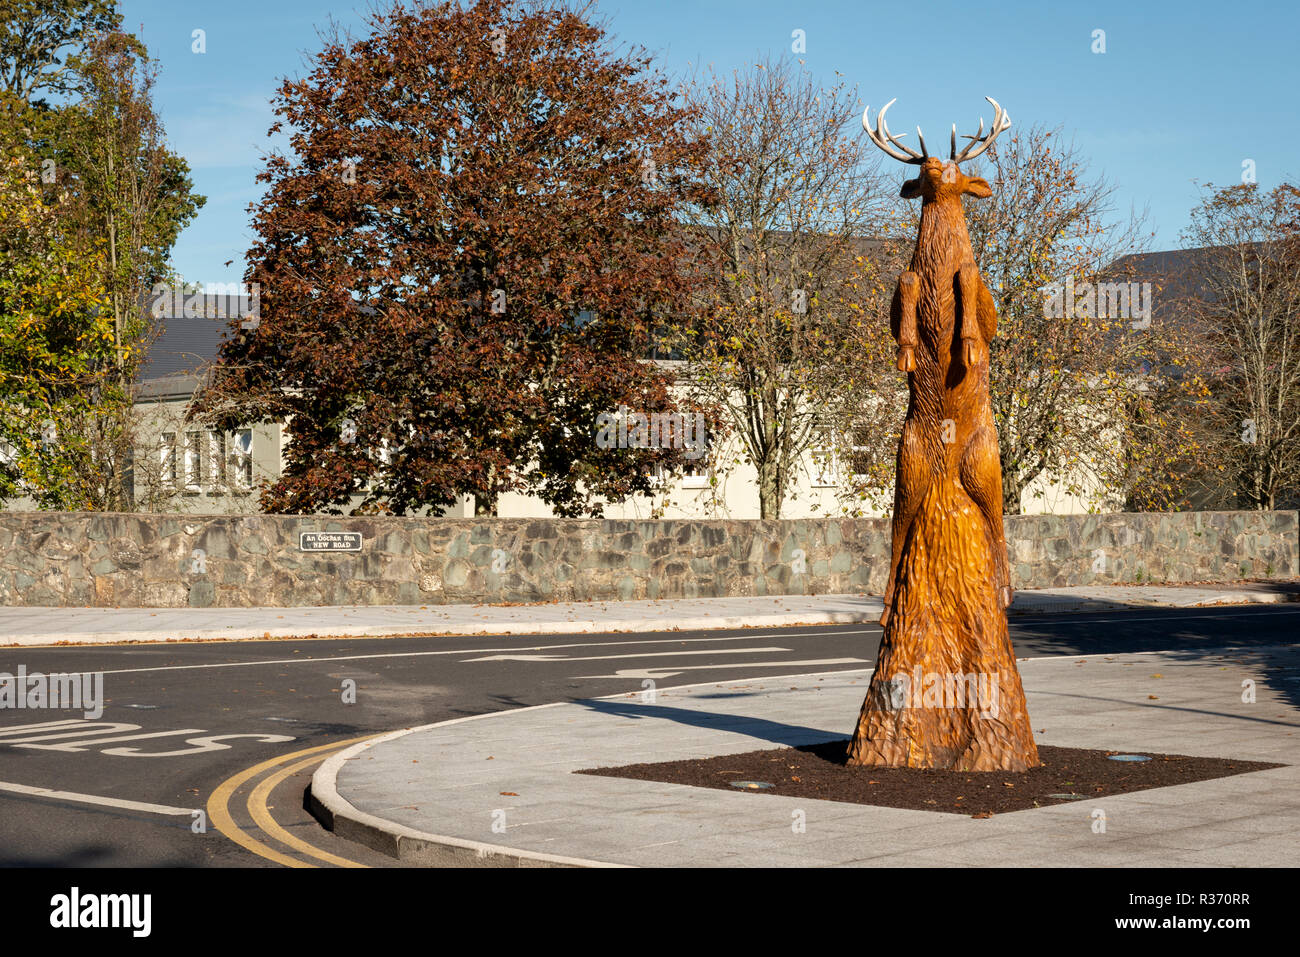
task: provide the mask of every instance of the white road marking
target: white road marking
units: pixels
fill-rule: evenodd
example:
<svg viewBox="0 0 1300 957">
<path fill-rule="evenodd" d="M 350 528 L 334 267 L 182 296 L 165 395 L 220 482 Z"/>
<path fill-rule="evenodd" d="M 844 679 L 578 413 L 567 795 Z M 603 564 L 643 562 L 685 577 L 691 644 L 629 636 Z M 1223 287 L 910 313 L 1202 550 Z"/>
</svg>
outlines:
<svg viewBox="0 0 1300 957">
<path fill-rule="evenodd" d="M 5 728 L 0 728 L 0 737 L 6 737 L 35 731 L 78 728 L 88 723 L 86 719 L 64 719 L 38 723 L 13 726 Z M 140 725 L 122 725 L 123 729 L 134 730 L 138 729 Z M 0 740 L 0 744 L 6 743 Z"/>
<path fill-rule="evenodd" d="M 305 658 L 295 658 L 151 667 L 90 672 L 69 672 L 70 677 L 85 674 L 133 674 L 169 671 L 251 667 L 293 664 L 470 654 L 478 652 L 523 652 L 573 648 L 604 647 L 623 645 L 671 644 L 759 640 L 774 638 L 784 639 L 869 634 L 879 630 L 877 625 L 866 629 L 825 632 L 806 632 L 697 638 L 636 639 L 527 646 L 522 648 L 463 648 L 436 651 L 387 653 Z M 1293 615 L 1300 613 L 1300 609 L 1271 609 L 1248 614 L 1159 616 L 1112 618 L 1096 618 L 1082 612 L 1066 613 L 1038 618 L 1013 616 L 1009 621 L 1012 625 L 1050 623 L 1063 621 L 1070 624 L 1130 623 L 1242 618 L 1247 617 Z M 41 648 L 32 650 L 77 653 L 87 650 L 80 645 L 64 648 Z M 393 640 L 368 636 L 356 636 L 337 639 L 341 641 L 370 640 Z M 1097 652 L 1089 654 L 1123 654 L 1136 652 Z M 1144 606 L 1136 611 L 1147 612 L 1159 609 Z M 1155 650 L 1142 653 L 1158 653 L 1177 649 Z M 1074 619 L 1073 615 L 1083 615 L 1082 619 Z M 1228 646 L 1214 646 L 1213 651 Z"/>
<path fill-rule="evenodd" d="M 295 740 L 295 736 L 260 733 L 236 733 L 208 735 L 201 729 L 186 729 L 138 734 L 123 734 L 142 730 L 140 725 L 123 723 L 73 719 L 69 720 L 16 726 L 0 729 L 0 744 L 19 748 L 71 752 L 75 753 L 87 750 L 90 746 L 117 745 L 130 741 L 187 735 L 199 735 L 185 740 L 189 748 L 166 751 L 147 752 L 135 747 L 104 747 L 100 753 L 115 756 L 144 757 L 148 758 L 171 757 L 230 749 L 232 745 L 220 743 L 227 739 L 253 738 L 263 743 L 281 743 Z"/>
<path fill-rule="evenodd" d="M 192 816 L 196 809 L 183 808 L 80 793 L 56 790 L 0 781 L 0 791 L 30 796 L 88 804 L 174 816 Z"/>
<path fill-rule="evenodd" d="M 393 658 L 407 658 L 446 655 L 460 655 L 487 652 L 524 652 L 557 649 L 672 643 L 676 644 L 733 641 L 749 641 L 774 638 L 799 638 L 861 634 L 866 632 L 845 631 L 777 635 L 757 635 L 749 634 L 721 637 L 697 638 L 675 638 L 588 642 L 529 646 L 521 648 L 461 648 L 450 650 L 372 654 L 307 658 L 297 658 L 150 667 L 89 672 L 69 672 L 70 677 L 85 674 L 126 674 L 171 671 L 228 668 Z"/>
<path fill-rule="evenodd" d="M 684 666 L 677 668 L 624 669 L 608 675 L 574 676 L 578 679 L 630 678 L 642 678 L 657 679 L 671 677 L 687 671 L 738 667 L 737 663 L 727 663 L 708 665 Z M 855 663 L 868 664 L 869 660 L 854 658 L 836 658 L 798 661 L 746 662 L 738 666 L 745 667 L 772 667 L 845 664 Z"/>
<path fill-rule="evenodd" d="M 760 653 L 787 652 L 792 649 L 776 647 L 757 647 L 751 648 L 695 650 L 691 651 L 650 652 L 616 655 L 581 657 L 570 657 L 554 655 L 499 655 L 476 658 L 464 659 L 465 662 L 500 661 L 539 661 L 550 662 L 607 660 L 646 657 L 676 657 L 694 655 L 743 654 Z"/>
</svg>

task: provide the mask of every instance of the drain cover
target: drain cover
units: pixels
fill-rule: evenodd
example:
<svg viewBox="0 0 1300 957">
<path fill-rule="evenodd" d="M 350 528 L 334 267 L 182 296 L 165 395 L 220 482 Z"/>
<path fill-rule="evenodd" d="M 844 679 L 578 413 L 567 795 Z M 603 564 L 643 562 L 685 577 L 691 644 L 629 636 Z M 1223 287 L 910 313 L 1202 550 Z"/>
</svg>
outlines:
<svg viewBox="0 0 1300 957">
<path fill-rule="evenodd" d="M 759 790 L 773 787 L 772 783 L 757 781 L 734 781 L 729 783 L 734 788 L 749 790 Z"/>
<path fill-rule="evenodd" d="M 1107 759 L 1115 761 L 1136 762 L 1143 762 L 1151 760 L 1148 756 L 1129 754 L 1119 754 L 1117 755 L 1109 755 Z"/>
</svg>

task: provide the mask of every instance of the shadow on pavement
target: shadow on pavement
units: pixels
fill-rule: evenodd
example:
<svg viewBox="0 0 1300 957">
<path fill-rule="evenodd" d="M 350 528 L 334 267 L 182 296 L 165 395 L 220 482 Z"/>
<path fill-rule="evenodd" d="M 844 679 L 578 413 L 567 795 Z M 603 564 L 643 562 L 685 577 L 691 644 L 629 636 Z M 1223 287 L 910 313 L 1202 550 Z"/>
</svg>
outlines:
<svg viewBox="0 0 1300 957">
<path fill-rule="evenodd" d="M 638 719 L 656 718 L 690 726 L 731 732 L 782 745 L 797 746 L 846 737 L 843 729 L 833 731 L 783 723 L 741 715 L 715 713 L 662 705 L 622 701 L 581 699 L 575 702 L 594 711 L 612 716 Z M 856 722 L 857 713 L 846 716 L 846 721 L 850 726 Z"/>
</svg>

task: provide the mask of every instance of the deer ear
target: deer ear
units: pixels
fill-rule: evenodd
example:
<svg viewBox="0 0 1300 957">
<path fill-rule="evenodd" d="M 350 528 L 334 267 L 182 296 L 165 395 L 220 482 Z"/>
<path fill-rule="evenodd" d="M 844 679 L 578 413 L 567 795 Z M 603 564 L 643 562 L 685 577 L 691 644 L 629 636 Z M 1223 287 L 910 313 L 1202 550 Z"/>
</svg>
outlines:
<svg viewBox="0 0 1300 957">
<path fill-rule="evenodd" d="M 905 181 L 900 192 L 900 196 L 905 199 L 917 198 L 921 195 L 920 184 L 920 177 Z"/>
<path fill-rule="evenodd" d="M 972 177 L 967 179 L 963 192 L 980 198 L 987 198 L 991 196 L 991 189 L 988 183 L 984 178 L 978 177 Z"/>
</svg>

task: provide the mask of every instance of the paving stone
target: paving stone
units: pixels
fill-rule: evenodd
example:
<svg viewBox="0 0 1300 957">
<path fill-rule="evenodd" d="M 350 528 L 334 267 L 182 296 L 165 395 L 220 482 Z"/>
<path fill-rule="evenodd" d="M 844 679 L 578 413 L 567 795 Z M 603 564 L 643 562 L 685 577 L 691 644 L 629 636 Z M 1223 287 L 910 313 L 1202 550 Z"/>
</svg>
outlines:
<svg viewBox="0 0 1300 957">
<path fill-rule="evenodd" d="M 1190 866 L 1231 865 L 1294 866 L 1300 859 L 1300 766 L 1143 791 L 976 820 L 959 815 L 727 791 L 570 773 L 578 768 L 713 755 L 780 745 L 768 740 L 772 722 L 807 728 L 852 728 L 869 672 L 843 672 L 776 688 L 752 680 L 665 690 L 640 720 L 630 721 L 597 702 L 579 702 L 415 732 L 369 748 L 376 761 L 350 760 L 338 777 L 340 793 L 360 809 L 423 831 L 602 862 L 665 866 Z M 1108 722 L 1098 724 L 1075 695 L 1095 698 L 1091 675 L 1065 657 L 1020 662 L 1035 727 L 1052 730 L 1046 739 L 1055 745 L 1285 761 L 1300 758 L 1300 738 L 1287 738 L 1300 716 L 1290 704 L 1270 704 L 1284 719 L 1259 722 L 1256 713 L 1236 714 L 1206 708 L 1170 734 L 1171 709 L 1138 695 L 1159 671 L 1165 696 L 1202 703 L 1222 680 L 1217 664 L 1150 653 L 1112 656 L 1109 665 L 1136 664 L 1115 672 L 1113 693 L 1129 701 L 1105 704 Z M 491 834 L 491 811 L 506 808 L 506 834 Z M 501 742 L 518 741 L 527 725 L 537 746 L 507 750 Z M 1107 832 L 1092 833 L 1091 808 L 1107 811 Z M 1277 650 L 1274 664 L 1300 665 L 1300 652 Z M 426 761 L 435 752 L 439 766 L 411 775 L 410 760 Z M 791 828 L 791 811 L 803 810 L 807 830 L 797 834 Z M 483 767 L 483 753 L 497 754 L 491 767 Z M 681 722 L 681 711 L 694 711 L 701 717 Z M 501 790 L 520 791 L 519 799 L 498 795 Z"/>
</svg>

